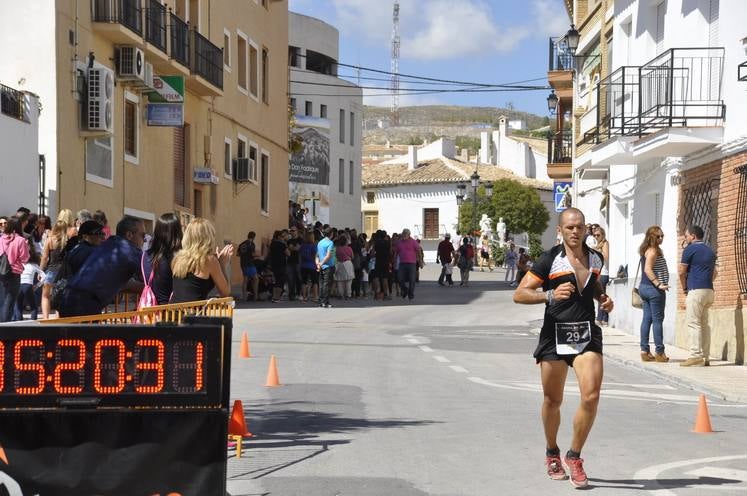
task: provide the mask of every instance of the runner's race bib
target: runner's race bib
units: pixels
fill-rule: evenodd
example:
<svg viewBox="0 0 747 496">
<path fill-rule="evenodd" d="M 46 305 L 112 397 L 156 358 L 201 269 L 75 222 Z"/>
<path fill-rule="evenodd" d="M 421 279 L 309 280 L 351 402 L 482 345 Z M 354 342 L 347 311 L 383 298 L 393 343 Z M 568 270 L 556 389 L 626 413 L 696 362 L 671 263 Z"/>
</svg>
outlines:
<svg viewBox="0 0 747 496">
<path fill-rule="evenodd" d="M 559 355 L 573 355 L 581 353 L 591 341 L 591 328 L 589 320 L 584 322 L 568 323 L 555 323 L 555 329 L 556 353 Z"/>
</svg>

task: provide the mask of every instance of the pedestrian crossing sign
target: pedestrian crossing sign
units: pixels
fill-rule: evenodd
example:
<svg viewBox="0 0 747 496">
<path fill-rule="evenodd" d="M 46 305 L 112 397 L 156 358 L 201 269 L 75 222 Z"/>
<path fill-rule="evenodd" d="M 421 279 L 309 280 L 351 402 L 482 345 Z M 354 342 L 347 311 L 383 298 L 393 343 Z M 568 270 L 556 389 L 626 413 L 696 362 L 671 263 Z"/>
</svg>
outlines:
<svg viewBox="0 0 747 496">
<path fill-rule="evenodd" d="M 572 207 L 572 199 L 571 194 L 572 182 L 554 182 L 554 188 L 553 190 L 554 194 L 555 212 L 561 212 L 568 208 Z"/>
</svg>

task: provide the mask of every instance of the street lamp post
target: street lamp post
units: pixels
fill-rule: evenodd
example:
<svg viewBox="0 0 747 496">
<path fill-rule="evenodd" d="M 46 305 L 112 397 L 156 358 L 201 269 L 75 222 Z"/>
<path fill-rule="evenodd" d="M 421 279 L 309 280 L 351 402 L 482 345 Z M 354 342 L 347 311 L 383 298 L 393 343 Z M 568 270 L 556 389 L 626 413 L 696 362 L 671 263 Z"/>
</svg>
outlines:
<svg viewBox="0 0 747 496">
<path fill-rule="evenodd" d="M 470 234 L 470 238 L 474 236 L 478 228 L 477 220 L 478 190 L 480 183 L 480 177 L 476 169 L 470 177 L 471 192 L 470 193 L 472 201 L 472 221 L 469 228 Z M 466 199 L 466 193 L 467 185 L 462 183 L 457 186 L 457 193 L 456 198 L 458 207 L 461 207 Z M 491 182 L 484 183 L 486 197 L 488 198 L 492 197 L 493 189 L 492 183 Z M 477 263 L 477 241 L 473 238 L 475 258 L 475 263 Z"/>
</svg>

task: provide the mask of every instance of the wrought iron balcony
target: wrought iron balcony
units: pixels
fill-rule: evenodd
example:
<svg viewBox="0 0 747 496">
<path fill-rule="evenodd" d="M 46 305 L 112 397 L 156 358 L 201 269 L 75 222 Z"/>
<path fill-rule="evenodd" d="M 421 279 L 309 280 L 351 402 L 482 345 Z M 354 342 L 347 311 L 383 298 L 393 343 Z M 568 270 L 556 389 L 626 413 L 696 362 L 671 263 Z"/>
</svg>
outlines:
<svg viewBox="0 0 747 496">
<path fill-rule="evenodd" d="M 190 34 L 188 24 L 172 12 L 170 12 L 170 34 L 171 38 L 170 53 L 170 57 L 186 67 L 190 67 Z"/>
<path fill-rule="evenodd" d="M 724 62 L 724 48 L 678 48 L 668 50 L 642 66 L 626 66 L 620 68 L 598 83 L 595 89 L 597 93 L 597 127 L 585 134 L 583 142 L 601 143 L 615 136 L 641 136 L 665 128 L 693 126 L 696 122 L 701 126 L 720 126 L 725 116 L 725 105 L 721 96 Z"/>
<path fill-rule="evenodd" d="M 167 11 L 166 7 L 157 0 L 147 0 L 147 7 L 145 10 L 145 25 L 146 31 L 145 35 L 146 41 L 159 49 L 165 53 L 167 48 L 167 30 L 166 25 Z"/>
<path fill-rule="evenodd" d="M 27 114 L 28 110 L 25 96 L 23 92 L 14 89 L 0 84 L 0 111 L 3 115 L 27 122 L 30 122 Z"/>
<path fill-rule="evenodd" d="M 223 53 L 222 49 L 213 44 L 205 37 L 195 30 L 193 30 L 193 45 L 194 49 L 193 56 L 192 72 L 202 77 L 218 88 L 223 89 Z"/>
<path fill-rule="evenodd" d="M 143 12 L 141 0 L 92 0 L 92 18 L 93 22 L 119 24 L 126 27 L 133 32 L 141 36 L 143 33 Z"/>
<path fill-rule="evenodd" d="M 549 62 L 548 71 L 571 71 L 575 69 L 575 59 L 568 48 L 564 37 L 549 38 Z"/>
<path fill-rule="evenodd" d="M 555 133 L 555 134 L 548 136 L 548 163 L 553 164 L 568 164 L 572 163 L 573 144 L 571 131 L 566 129 Z"/>
</svg>

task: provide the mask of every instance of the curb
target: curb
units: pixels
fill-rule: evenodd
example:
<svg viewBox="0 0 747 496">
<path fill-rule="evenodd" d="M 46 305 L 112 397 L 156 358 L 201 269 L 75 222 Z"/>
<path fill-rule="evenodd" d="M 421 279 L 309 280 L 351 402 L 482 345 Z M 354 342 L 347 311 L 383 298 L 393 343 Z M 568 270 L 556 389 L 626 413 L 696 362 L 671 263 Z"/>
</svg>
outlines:
<svg viewBox="0 0 747 496">
<path fill-rule="evenodd" d="M 690 380 L 683 379 L 677 376 L 654 368 L 646 367 L 641 363 L 625 358 L 607 353 L 605 353 L 604 357 L 620 364 L 657 377 L 665 380 L 674 384 L 720 400 L 736 403 L 743 403 L 747 402 L 747 398 L 732 395 L 699 382 Z"/>
</svg>

